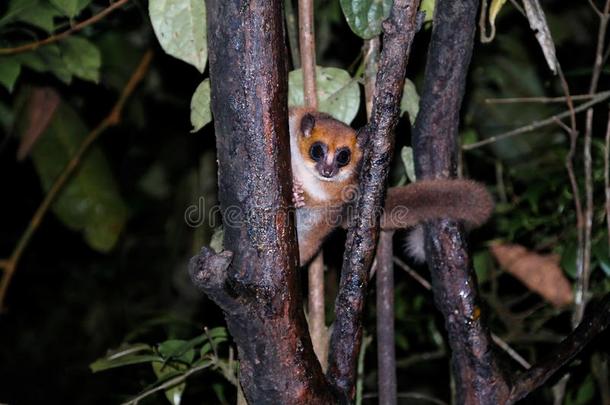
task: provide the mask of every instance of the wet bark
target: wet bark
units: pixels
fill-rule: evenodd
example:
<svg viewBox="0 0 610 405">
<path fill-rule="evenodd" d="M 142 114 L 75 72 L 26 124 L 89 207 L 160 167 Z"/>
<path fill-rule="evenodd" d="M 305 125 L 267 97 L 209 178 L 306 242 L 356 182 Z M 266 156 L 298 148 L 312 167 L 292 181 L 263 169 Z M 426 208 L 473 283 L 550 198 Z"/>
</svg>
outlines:
<svg viewBox="0 0 610 405">
<path fill-rule="evenodd" d="M 346 244 L 342 267 L 339 291 L 335 305 L 336 319 L 331 337 L 329 363 L 327 375 L 331 383 L 344 398 L 352 398 L 354 393 L 354 382 L 356 374 L 356 363 L 362 340 L 362 315 L 369 271 L 372 263 L 379 234 L 380 207 L 383 207 L 389 169 L 394 146 L 394 130 L 399 117 L 399 108 L 411 44 L 418 28 L 417 20 L 419 0 L 395 0 L 390 16 L 383 24 L 383 44 L 377 76 L 370 122 L 359 132 L 365 151 L 362 171 L 360 177 L 360 194 L 355 205 L 353 220 L 348 229 Z"/>
<path fill-rule="evenodd" d="M 313 350 L 304 315 L 297 274 L 298 259 L 293 220 L 289 212 L 292 178 L 285 173 L 290 173 L 290 162 L 287 127 L 287 73 L 283 30 L 281 2 L 270 0 L 258 0 L 245 3 L 239 0 L 207 0 L 209 56 L 212 100 L 219 170 L 219 194 L 223 218 L 225 251 L 219 256 L 205 248 L 200 256 L 193 259 L 191 270 L 194 280 L 224 311 L 230 333 L 237 344 L 240 363 L 240 381 L 248 402 L 255 404 L 308 404 L 333 403 L 333 397 Z"/>
<path fill-rule="evenodd" d="M 507 397 L 508 387 L 494 355 L 490 333 L 481 316 L 476 279 L 468 252 L 463 227 L 455 221 L 447 220 L 432 221 L 425 226 L 427 262 L 430 268 L 435 304 L 444 317 L 450 346 L 452 350 L 452 368 L 456 383 L 456 402 L 462 404 L 497 404 Z M 450 0 L 439 0 L 436 4 L 431 41 L 426 66 L 423 91 L 413 137 L 416 174 L 418 179 L 449 178 L 456 176 L 459 116 L 473 46 L 478 0 L 467 0 L 458 2 Z"/>
</svg>

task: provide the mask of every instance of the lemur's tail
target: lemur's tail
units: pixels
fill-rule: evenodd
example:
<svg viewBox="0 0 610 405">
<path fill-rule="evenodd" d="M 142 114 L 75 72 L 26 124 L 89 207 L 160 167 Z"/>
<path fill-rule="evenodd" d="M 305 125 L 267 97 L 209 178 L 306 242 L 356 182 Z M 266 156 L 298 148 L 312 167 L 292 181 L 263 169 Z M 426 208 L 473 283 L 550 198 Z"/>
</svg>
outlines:
<svg viewBox="0 0 610 405">
<path fill-rule="evenodd" d="M 470 227 L 476 227 L 482 225 L 491 215 L 494 205 L 492 197 L 482 184 L 470 180 L 460 179 L 452 179 L 450 180 L 424 180 L 401 187 L 395 187 L 388 189 L 384 213 L 381 219 L 381 228 L 385 230 L 394 230 L 412 227 L 428 220 L 446 218 L 463 221 Z"/>
</svg>

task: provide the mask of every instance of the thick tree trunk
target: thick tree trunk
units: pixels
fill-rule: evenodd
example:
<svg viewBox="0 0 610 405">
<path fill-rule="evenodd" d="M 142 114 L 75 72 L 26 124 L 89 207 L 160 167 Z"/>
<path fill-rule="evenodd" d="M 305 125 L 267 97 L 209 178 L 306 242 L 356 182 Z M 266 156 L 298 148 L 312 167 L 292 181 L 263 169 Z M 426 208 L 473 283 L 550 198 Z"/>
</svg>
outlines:
<svg viewBox="0 0 610 405">
<path fill-rule="evenodd" d="M 238 347 L 240 363 L 240 380 L 247 400 L 253 404 L 311 404 L 332 403 L 333 399 L 319 363 L 315 357 L 305 321 L 297 274 L 298 259 L 294 226 L 289 212 L 291 189 L 290 162 L 287 127 L 287 74 L 281 1 L 257 0 L 245 3 L 240 0 L 207 0 L 210 73 L 212 89 L 212 109 L 214 118 L 219 168 L 219 193 L 224 223 L 224 248 L 233 255 L 214 256 L 209 252 L 199 256 L 199 270 L 216 262 L 217 267 L 196 275 L 197 282 L 224 310 L 230 332 Z"/>
<path fill-rule="evenodd" d="M 493 353 L 490 333 L 481 317 L 476 280 L 470 261 L 463 229 L 457 222 L 446 220 L 439 220 L 425 225 L 427 262 L 431 272 L 435 303 L 444 316 L 452 355 L 452 367 L 456 382 L 457 396 L 456 401 L 460 404 L 502 404 L 507 397 L 509 388 Z M 423 91 L 414 133 L 414 150 L 417 179 L 447 178 L 456 176 L 456 160 L 460 108 L 473 47 L 478 0 L 438 0 L 436 4 L 432 35 L 426 67 Z"/>
</svg>

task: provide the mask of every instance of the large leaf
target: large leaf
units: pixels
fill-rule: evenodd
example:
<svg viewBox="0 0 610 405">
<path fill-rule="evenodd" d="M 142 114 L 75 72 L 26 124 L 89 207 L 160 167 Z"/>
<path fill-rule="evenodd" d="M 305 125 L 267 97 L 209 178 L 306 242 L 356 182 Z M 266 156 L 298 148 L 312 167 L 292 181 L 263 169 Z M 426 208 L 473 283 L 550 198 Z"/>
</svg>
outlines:
<svg viewBox="0 0 610 405">
<path fill-rule="evenodd" d="M 316 71 L 317 94 L 319 106 L 319 110 L 329 114 L 339 120 L 348 124 L 353 120 L 356 115 L 359 108 L 360 100 L 360 89 L 356 81 L 352 79 L 348 72 L 338 68 L 317 66 Z M 302 70 L 300 69 L 289 72 L 289 83 L 288 102 L 289 106 L 300 106 L 304 105 L 303 83 Z"/>
<path fill-rule="evenodd" d="M 190 117 L 193 128 L 190 132 L 197 132 L 207 124 L 212 121 L 212 116 L 210 103 L 211 99 L 210 87 L 210 83 L 209 79 L 205 79 L 200 83 L 192 97 L 190 106 L 191 110 L 191 114 Z"/>
<path fill-rule="evenodd" d="M 341 7 L 348 23 L 351 29 L 359 36 L 364 39 L 370 39 L 380 34 L 382 21 L 388 18 L 394 0 L 340 0 Z"/>
<path fill-rule="evenodd" d="M 202 74 L 205 68 L 207 60 L 206 19 L 205 2 L 201 0 L 149 0 L 149 13 L 155 34 L 165 52 L 196 67 Z"/>
<path fill-rule="evenodd" d="M 127 211 L 105 157 L 99 148 L 92 147 L 80 163 L 78 171 L 64 187 L 55 201 L 52 210 L 64 224 L 72 229 L 83 232 L 87 243 L 95 250 L 105 252 L 113 248 L 125 224 Z M 40 137 L 30 153 L 44 190 L 48 191 L 61 171 L 72 157 L 88 132 L 87 128 L 76 111 L 65 104 L 61 104 L 44 133 Z M 21 132 L 26 132 L 27 118 L 20 121 Z"/>
</svg>

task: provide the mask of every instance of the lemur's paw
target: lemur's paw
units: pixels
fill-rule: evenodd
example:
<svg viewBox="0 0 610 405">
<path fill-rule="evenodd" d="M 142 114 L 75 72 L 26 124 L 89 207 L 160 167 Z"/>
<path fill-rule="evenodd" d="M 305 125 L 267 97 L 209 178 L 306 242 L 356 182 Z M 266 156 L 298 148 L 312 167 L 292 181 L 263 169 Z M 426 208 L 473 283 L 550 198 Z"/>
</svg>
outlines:
<svg viewBox="0 0 610 405">
<path fill-rule="evenodd" d="M 301 182 L 295 179 L 293 181 L 293 186 L 292 190 L 293 192 L 292 196 L 293 200 L 293 203 L 296 208 L 300 208 L 304 206 L 305 206 L 305 202 L 303 186 Z"/>
</svg>

